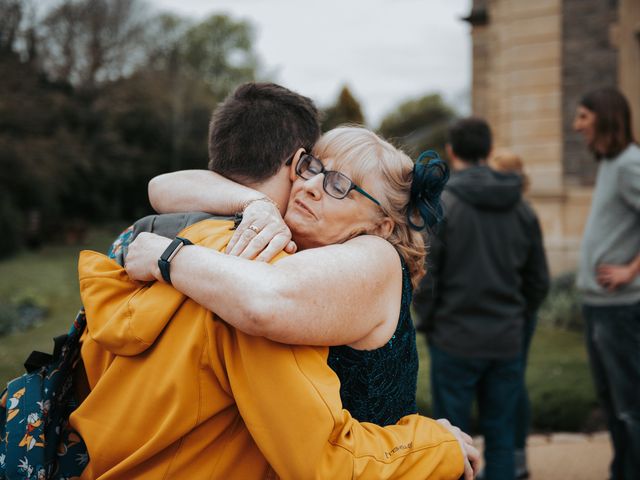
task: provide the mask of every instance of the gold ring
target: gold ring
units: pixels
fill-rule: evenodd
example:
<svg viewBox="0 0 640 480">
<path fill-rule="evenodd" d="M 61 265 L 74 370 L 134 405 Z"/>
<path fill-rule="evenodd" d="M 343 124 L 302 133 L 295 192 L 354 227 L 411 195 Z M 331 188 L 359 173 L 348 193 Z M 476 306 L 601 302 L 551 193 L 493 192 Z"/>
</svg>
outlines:
<svg viewBox="0 0 640 480">
<path fill-rule="evenodd" d="M 257 234 L 260 232 L 260 229 L 254 225 L 249 225 L 248 228 L 249 229 L 253 231 Z"/>
</svg>

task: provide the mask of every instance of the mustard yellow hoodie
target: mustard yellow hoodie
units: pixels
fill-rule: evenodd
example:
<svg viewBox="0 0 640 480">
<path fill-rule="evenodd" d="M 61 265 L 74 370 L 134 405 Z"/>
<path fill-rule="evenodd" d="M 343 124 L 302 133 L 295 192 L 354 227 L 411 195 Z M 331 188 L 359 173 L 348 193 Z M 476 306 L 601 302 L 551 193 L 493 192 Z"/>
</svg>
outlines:
<svg viewBox="0 0 640 480">
<path fill-rule="evenodd" d="M 80 256 L 79 267 L 81 297 L 87 313 L 89 338 L 82 354 L 92 390 L 70 419 L 88 446 L 90 462 L 82 478 L 117 479 L 345 479 L 349 478 L 458 479 L 463 473 L 463 455 L 455 438 L 435 421 L 413 414 L 388 427 L 356 422 L 340 404 L 338 376 L 326 365 L 327 348 L 286 345 L 241 333 L 170 286 L 160 282 L 142 285 L 129 279 L 123 268 L 103 255 L 85 250 Z M 222 251 L 231 236 L 229 221 L 207 220 L 187 228 L 180 234 L 201 245 Z"/>
</svg>

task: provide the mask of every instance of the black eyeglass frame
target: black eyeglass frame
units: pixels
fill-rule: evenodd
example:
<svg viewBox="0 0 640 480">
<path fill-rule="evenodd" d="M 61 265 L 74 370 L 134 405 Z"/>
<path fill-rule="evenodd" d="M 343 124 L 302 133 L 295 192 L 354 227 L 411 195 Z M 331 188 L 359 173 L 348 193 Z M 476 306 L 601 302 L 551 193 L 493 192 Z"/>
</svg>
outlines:
<svg viewBox="0 0 640 480">
<path fill-rule="evenodd" d="M 324 174 L 323 185 L 323 190 L 332 197 L 338 199 L 344 199 L 349 194 L 351 190 L 355 190 L 363 195 L 379 206 L 381 206 L 380 202 L 355 183 L 348 177 L 339 171 L 327 170 L 321 160 L 308 153 L 302 153 L 295 168 L 296 174 L 301 178 L 308 181 L 319 174 Z M 328 190 L 327 186 L 330 181 L 331 174 L 336 175 L 349 181 L 349 187 L 343 195 L 339 196 L 334 193 L 332 193 Z M 321 167 L 319 172 L 315 173 L 308 177 L 305 177 L 301 171 L 300 173 L 300 167 L 303 163 L 304 157 L 309 157 L 313 161 L 317 162 Z"/>
</svg>

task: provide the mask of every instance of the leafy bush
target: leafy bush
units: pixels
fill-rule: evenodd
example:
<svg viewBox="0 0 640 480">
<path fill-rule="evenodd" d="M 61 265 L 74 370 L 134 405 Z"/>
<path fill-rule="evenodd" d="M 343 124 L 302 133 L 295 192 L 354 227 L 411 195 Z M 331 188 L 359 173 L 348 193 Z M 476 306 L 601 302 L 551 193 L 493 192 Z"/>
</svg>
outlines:
<svg viewBox="0 0 640 480">
<path fill-rule="evenodd" d="M 532 411 L 532 418 L 533 428 L 538 431 L 582 431 L 593 429 L 593 425 L 588 425 L 597 404 L 589 377 L 568 372 L 556 374 L 556 379 L 541 383 L 534 388 L 529 388 Z M 604 428 L 604 425 L 596 425 L 595 428 Z"/>
<path fill-rule="evenodd" d="M 582 333 L 555 327 L 540 326 L 534 335 L 529 360 L 526 377 L 532 408 L 533 425 L 536 430 L 553 431 L 582 431 L 595 428 L 604 428 L 604 425 L 590 425 L 597 402 L 588 365 L 587 354 Z"/>
<path fill-rule="evenodd" d="M 595 415 L 598 405 L 592 383 L 582 333 L 557 327 L 540 325 L 534 335 L 526 375 L 526 380 L 532 408 L 532 430 L 540 432 L 571 431 L 592 431 L 606 428 L 601 418 Z M 428 416 L 432 415 L 429 371 L 429 357 L 424 336 L 419 333 L 417 343 L 420 362 L 417 396 L 418 412 Z"/>
</svg>

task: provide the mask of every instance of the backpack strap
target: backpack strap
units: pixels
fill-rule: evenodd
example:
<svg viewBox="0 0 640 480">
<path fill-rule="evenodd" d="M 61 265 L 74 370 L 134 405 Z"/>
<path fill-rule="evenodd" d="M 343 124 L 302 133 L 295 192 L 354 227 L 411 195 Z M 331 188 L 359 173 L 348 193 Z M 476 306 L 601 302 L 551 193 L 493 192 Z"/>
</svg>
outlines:
<svg viewBox="0 0 640 480">
<path fill-rule="evenodd" d="M 68 338 L 68 334 L 63 334 L 54 338 L 54 350 L 53 354 L 54 355 L 39 351 L 32 351 L 24 364 L 27 373 L 32 373 L 49 364 L 54 361 L 57 361 L 60 357 L 62 353 L 62 348 Z"/>
<path fill-rule="evenodd" d="M 28 374 L 30 374 L 38 370 L 53 361 L 53 355 L 44 352 L 36 351 L 32 351 L 29 356 L 25 361 L 24 366 Z"/>
</svg>

